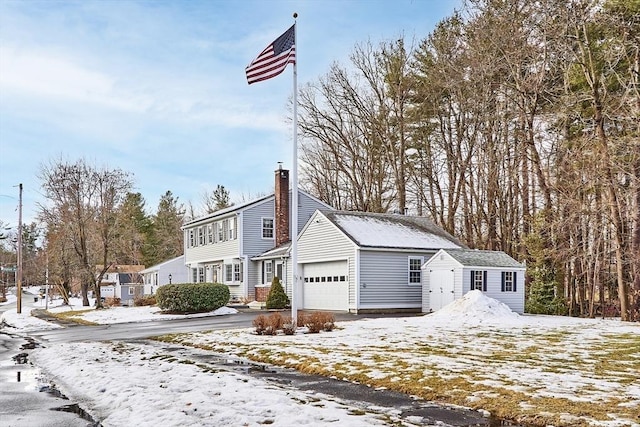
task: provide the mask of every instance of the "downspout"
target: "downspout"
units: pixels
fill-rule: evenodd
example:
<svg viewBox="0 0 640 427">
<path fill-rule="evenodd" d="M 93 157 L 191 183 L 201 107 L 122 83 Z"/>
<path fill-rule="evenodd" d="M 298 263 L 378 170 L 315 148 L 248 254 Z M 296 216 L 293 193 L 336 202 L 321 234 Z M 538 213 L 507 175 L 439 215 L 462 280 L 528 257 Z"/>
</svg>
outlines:
<svg viewBox="0 0 640 427">
<path fill-rule="evenodd" d="M 360 304 L 360 289 L 361 285 L 360 280 L 360 249 L 358 246 L 355 251 L 355 281 L 355 313 L 357 314 L 359 310 Z"/>
</svg>

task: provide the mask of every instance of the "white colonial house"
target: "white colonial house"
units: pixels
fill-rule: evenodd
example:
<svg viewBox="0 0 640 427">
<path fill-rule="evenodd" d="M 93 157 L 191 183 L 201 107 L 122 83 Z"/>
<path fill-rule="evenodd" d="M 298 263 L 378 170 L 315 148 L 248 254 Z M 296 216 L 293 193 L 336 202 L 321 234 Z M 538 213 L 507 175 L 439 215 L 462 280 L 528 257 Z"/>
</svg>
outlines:
<svg viewBox="0 0 640 427">
<path fill-rule="evenodd" d="M 502 302 L 511 308 L 514 312 L 522 314 L 524 310 L 525 280 L 526 267 L 504 252 L 480 250 L 445 248 L 439 251 L 425 263 L 422 269 L 423 273 L 422 292 L 422 311 L 426 313 L 436 311 L 464 295 L 471 290 L 479 290 L 488 296 Z"/>
<path fill-rule="evenodd" d="M 189 283 L 214 282 L 226 284 L 230 290 L 232 300 L 244 300 L 251 301 L 257 298 L 263 300 L 266 295 L 260 295 L 261 285 L 269 285 L 276 274 L 286 288 L 291 288 L 291 265 L 287 266 L 285 260 L 274 260 L 270 262 L 253 259 L 267 251 L 286 245 L 294 231 L 291 228 L 291 192 L 289 188 L 289 171 L 279 168 L 275 172 L 275 189 L 274 193 L 249 202 L 233 206 L 193 220 L 183 226 L 184 236 L 184 262 L 189 271 Z M 302 190 L 298 190 L 298 227 L 297 234 L 316 209 L 331 209 L 331 207 Z"/>
</svg>

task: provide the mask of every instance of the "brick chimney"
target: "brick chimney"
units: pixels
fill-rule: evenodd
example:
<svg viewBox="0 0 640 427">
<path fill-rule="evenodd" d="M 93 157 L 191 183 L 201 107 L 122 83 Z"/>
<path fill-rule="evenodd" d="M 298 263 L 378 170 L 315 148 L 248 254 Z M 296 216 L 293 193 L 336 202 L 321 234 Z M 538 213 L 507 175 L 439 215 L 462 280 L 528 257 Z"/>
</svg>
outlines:
<svg viewBox="0 0 640 427">
<path fill-rule="evenodd" d="M 280 163 L 275 173 L 275 245 L 278 246 L 290 240 L 289 232 L 290 228 L 289 213 L 289 170 L 283 170 Z"/>
</svg>

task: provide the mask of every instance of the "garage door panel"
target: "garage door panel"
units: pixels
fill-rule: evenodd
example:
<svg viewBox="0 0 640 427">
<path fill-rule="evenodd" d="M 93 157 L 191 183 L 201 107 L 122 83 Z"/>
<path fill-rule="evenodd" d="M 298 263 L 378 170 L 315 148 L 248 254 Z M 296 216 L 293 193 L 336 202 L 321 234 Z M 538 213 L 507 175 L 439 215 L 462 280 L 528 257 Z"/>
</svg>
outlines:
<svg viewBox="0 0 640 427">
<path fill-rule="evenodd" d="M 348 266 L 346 261 L 336 261 L 330 262 L 305 264 L 303 272 L 304 280 L 303 307 L 307 309 L 330 310 L 348 310 Z"/>
</svg>

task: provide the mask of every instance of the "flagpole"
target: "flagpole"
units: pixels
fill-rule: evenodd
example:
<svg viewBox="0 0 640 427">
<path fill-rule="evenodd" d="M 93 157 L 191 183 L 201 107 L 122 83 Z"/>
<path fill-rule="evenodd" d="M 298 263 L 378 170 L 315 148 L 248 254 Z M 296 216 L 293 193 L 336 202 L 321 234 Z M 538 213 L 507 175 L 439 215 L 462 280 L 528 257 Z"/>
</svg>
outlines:
<svg viewBox="0 0 640 427">
<path fill-rule="evenodd" d="M 298 153 L 297 132 L 298 134 L 297 115 L 298 94 L 297 87 L 297 65 L 299 54 L 299 50 L 297 34 L 297 20 L 294 23 L 294 34 L 295 52 L 296 58 L 293 64 L 293 170 L 292 219 L 291 223 L 292 231 L 291 258 L 292 262 L 292 275 L 293 279 L 292 290 L 291 315 L 294 327 L 297 326 L 297 316 L 298 278 L 297 246 L 298 234 Z M 297 19 L 298 14 L 294 13 L 292 18 Z"/>
</svg>

